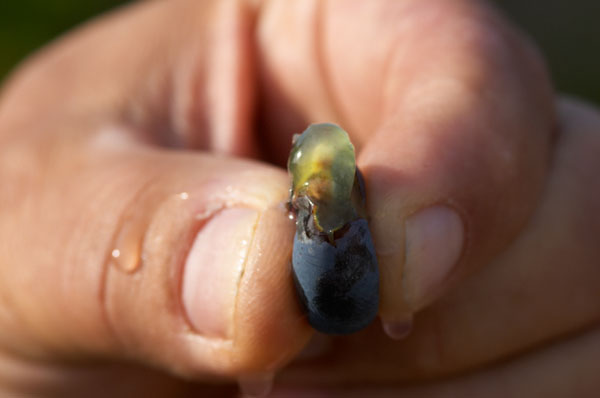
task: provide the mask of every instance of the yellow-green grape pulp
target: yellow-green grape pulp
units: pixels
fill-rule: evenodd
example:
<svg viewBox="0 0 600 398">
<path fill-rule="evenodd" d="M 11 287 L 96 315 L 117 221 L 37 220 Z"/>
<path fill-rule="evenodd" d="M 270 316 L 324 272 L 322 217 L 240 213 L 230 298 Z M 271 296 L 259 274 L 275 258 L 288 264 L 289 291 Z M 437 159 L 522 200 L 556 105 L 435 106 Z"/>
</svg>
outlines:
<svg viewBox="0 0 600 398">
<path fill-rule="evenodd" d="M 292 177 L 292 185 L 291 198 L 292 202 L 300 196 L 307 196 L 312 203 L 315 224 L 317 228 L 326 234 L 331 234 L 357 218 L 357 212 L 351 199 L 356 175 L 355 151 L 347 133 L 335 124 L 324 123 L 311 125 L 300 135 L 294 141 L 288 162 L 288 169 Z"/>
</svg>

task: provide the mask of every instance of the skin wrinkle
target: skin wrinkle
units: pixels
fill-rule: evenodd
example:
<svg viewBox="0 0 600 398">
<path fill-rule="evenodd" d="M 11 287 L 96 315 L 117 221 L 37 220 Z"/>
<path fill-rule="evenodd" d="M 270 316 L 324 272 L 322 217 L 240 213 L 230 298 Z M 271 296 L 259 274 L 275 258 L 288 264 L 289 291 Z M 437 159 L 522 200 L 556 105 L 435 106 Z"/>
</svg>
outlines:
<svg viewBox="0 0 600 398">
<path fill-rule="evenodd" d="M 205 49 L 199 47 L 207 44 L 203 42 L 195 44 L 193 51 L 178 55 L 172 51 L 167 53 L 166 58 L 170 60 L 164 65 L 158 64 L 152 69 L 153 74 L 143 82 L 138 90 L 138 94 L 132 96 L 133 100 L 123 106 L 124 118 L 127 123 L 142 129 L 151 136 L 156 146 L 177 149 L 185 148 L 202 149 L 209 149 L 211 145 L 211 135 L 207 133 L 209 120 L 205 112 L 198 112 L 199 109 L 206 109 L 205 92 L 200 89 L 207 78 L 204 60 L 198 53 Z M 137 103 L 134 98 L 155 98 L 153 102 Z M 169 104 L 165 112 L 163 104 Z"/>
<path fill-rule="evenodd" d="M 171 122 L 179 139 L 179 143 L 182 148 L 201 150 L 206 150 L 214 147 L 214 138 L 211 133 L 211 125 L 214 121 L 209 115 L 210 99 L 203 85 L 213 77 L 208 74 L 212 67 L 204 62 L 203 55 L 189 55 L 184 58 L 189 61 L 183 64 L 187 67 L 181 78 L 177 79 L 181 71 L 177 71 L 173 77 L 176 95 L 170 97 L 175 99 L 171 116 Z M 211 51 L 211 47 L 217 44 L 207 43 L 207 51 Z M 183 76 L 188 77 L 184 81 Z"/>
<path fill-rule="evenodd" d="M 171 78 L 165 78 L 170 75 L 165 71 L 159 68 L 154 74 L 153 78 L 158 80 L 155 84 L 154 89 L 156 92 L 156 86 L 161 87 L 157 90 L 162 94 L 150 96 L 161 98 L 156 103 L 171 103 L 167 112 L 167 114 L 157 113 L 147 104 L 141 104 L 144 113 L 139 119 L 139 123 L 147 122 L 152 119 L 152 125 L 147 127 L 142 124 L 142 128 L 152 134 L 145 134 L 145 136 L 150 136 L 155 140 L 154 144 L 160 147 L 164 147 L 180 149 L 185 147 L 186 141 L 185 130 L 179 125 L 177 116 L 183 106 L 182 102 L 186 102 L 181 98 L 188 98 L 179 91 L 179 81 L 188 77 L 184 70 L 171 73 Z M 135 106 L 135 101 L 131 101 L 131 107 Z M 149 78 L 148 85 L 153 84 Z M 168 101 L 169 98 L 174 98 L 174 101 Z M 139 97 L 142 98 L 148 97 L 140 95 Z M 193 81 L 191 86 L 194 87 Z M 177 91 L 178 95 L 174 95 Z"/>
<path fill-rule="evenodd" d="M 233 314 L 231 320 L 233 323 L 232 327 L 233 329 L 232 338 L 234 345 L 237 340 L 238 334 L 237 322 L 239 309 L 240 306 L 239 301 L 239 294 L 241 285 L 243 280 L 246 273 L 246 269 L 248 261 L 250 257 L 251 251 L 255 243 L 256 235 L 257 228 L 260 222 L 263 217 L 263 211 L 257 217 L 252 229 L 252 234 L 249 243 L 245 259 L 239 276 L 236 285 L 236 296 L 234 300 Z"/>
<path fill-rule="evenodd" d="M 214 115 L 209 120 L 208 128 L 211 144 L 211 149 L 217 153 L 229 153 L 238 155 L 236 144 L 246 138 L 243 128 L 247 121 L 243 111 L 244 101 L 240 76 L 244 70 L 241 65 L 245 65 L 252 76 L 252 63 L 248 58 L 248 54 L 243 54 L 243 49 L 248 45 L 241 40 L 246 37 L 241 31 L 244 24 L 244 18 L 243 3 L 225 0 L 218 3 L 216 22 L 211 30 L 215 37 L 208 49 L 208 75 L 204 92 L 207 98 L 207 113 Z M 221 14 L 226 16 L 220 18 Z"/>
</svg>

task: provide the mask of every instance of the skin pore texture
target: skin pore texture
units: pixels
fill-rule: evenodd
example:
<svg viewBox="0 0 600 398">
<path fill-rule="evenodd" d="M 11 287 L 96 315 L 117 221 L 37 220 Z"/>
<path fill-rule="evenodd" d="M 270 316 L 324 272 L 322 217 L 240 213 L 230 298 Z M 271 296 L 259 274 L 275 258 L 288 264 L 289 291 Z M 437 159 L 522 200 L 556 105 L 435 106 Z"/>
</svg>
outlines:
<svg viewBox="0 0 600 398">
<path fill-rule="evenodd" d="M 464 0 L 317 1 L 197 1 L 141 2 L 118 9 L 62 37 L 24 62 L 3 85 L 0 101 L 0 395 L 82 396 L 131 396 L 150 392 L 158 396 L 236 396 L 238 379 L 247 387 L 275 377 L 274 396 L 291 396 L 304 392 L 334 396 L 590 396 L 600 388 L 595 371 L 600 345 L 597 326 L 600 315 L 600 245 L 600 186 L 596 183 L 600 160 L 600 116 L 589 104 L 555 96 L 541 57 L 527 39 L 486 3 Z M 284 168 L 293 135 L 318 122 L 336 123 L 349 132 L 367 188 L 367 211 L 380 271 L 379 322 L 351 336 L 328 338 L 312 333 L 296 297 L 290 271 L 294 226 L 285 208 L 290 180 Z"/>
</svg>

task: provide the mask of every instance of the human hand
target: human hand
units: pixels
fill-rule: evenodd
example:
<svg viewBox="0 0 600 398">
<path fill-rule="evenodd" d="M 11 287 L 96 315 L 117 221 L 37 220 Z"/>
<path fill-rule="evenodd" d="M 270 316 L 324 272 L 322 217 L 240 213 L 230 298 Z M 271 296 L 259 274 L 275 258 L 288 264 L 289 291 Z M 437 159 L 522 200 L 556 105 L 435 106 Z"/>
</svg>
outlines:
<svg viewBox="0 0 600 398">
<path fill-rule="evenodd" d="M 282 167 L 292 138 L 310 122 L 337 122 L 351 134 L 366 181 L 368 208 L 381 271 L 381 317 L 389 334 L 402 334 L 417 313 L 412 335 L 401 341 L 387 339 L 378 324 L 358 334 L 328 341 L 328 350 L 317 358 L 296 361 L 279 374 L 275 394 L 315 391 L 335 393 L 339 387 L 355 386 L 354 394 L 473 395 L 560 395 L 563 391 L 589 393 L 597 386 L 594 370 L 600 339 L 592 329 L 600 313 L 597 270 L 600 191 L 593 185 L 600 149 L 598 115 L 584 105 L 559 100 L 558 109 L 539 57 L 519 35 L 488 7 L 471 1 L 406 1 L 376 2 L 266 2 L 257 6 L 227 1 L 201 2 L 181 1 L 141 3 L 94 22 L 33 57 L 8 82 L 0 99 L 0 215 L 0 383 L 6 390 L 42 394 L 129 395 L 145 391 L 169 396 L 198 390 L 210 395 L 235 392 L 217 382 L 275 372 L 294 358 L 312 336 L 295 299 L 288 266 L 294 228 L 283 207 L 290 181 Z M 182 376 L 201 384 L 186 383 L 167 374 Z"/>
</svg>

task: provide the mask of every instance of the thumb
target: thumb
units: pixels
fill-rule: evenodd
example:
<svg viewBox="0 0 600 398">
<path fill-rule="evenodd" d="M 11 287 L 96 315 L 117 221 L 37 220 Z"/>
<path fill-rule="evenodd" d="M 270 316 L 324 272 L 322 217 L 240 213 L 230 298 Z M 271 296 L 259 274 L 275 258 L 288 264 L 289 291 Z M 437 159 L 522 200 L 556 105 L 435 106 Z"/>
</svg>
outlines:
<svg viewBox="0 0 600 398">
<path fill-rule="evenodd" d="M 310 334 L 295 299 L 289 275 L 289 264 L 294 227 L 281 203 L 286 199 L 288 180 L 284 172 L 248 161 L 135 146 L 112 146 L 115 137 L 106 131 L 89 140 L 34 141 L 19 148 L 12 146 L 3 150 L 2 172 L 8 176 L 9 195 L 2 195 L 0 235 L 0 289 L 3 303 L 0 318 L 0 342 L 2 349 L 17 355 L 37 359 L 86 359 L 100 357 L 136 360 L 188 376 L 235 375 L 274 369 L 297 352 L 306 342 Z M 10 164 L 18 164 L 19 173 L 11 172 Z M 62 129 L 61 137 L 71 136 Z"/>
<path fill-rule="evenodd" d="M 147 146 L 139 140 L 239 154 L 253 153 L 249 131 L 251 85 L 244 67 L 248 49 L 249 11 L 238 2 L 179 2 L 138 3 L 87 26 L 34 57 L 14 76 L 3 91 L 0 118 L 0 180 L 3 186 L 0 202 L 0 349 L 21 357 L 49 360 L 104 358 L 134 360 L 188 376 L 237 375 L 273 369 L 291 357 L 307 341 L 310 332 L 295 301 L 288 265 L 294 228 L 281 205 L 289 184 L 283 172 L 251 162 Z"/>
<path fill-rule="evenodd" d="M 253 153 L 248 129 L 250 88 L 242 59 L 247 53 L 248 10 L 235 2 L 152 2 L 134 5 L 87 26 L 31 59 L 8 83 L 2 94 L 0 178 L 3 187 L 0 203 L 0 349 L 21 358 L 49 361 L 98 358 L 129 359 L 191 377 L 234 376 L 271 370 L 293 356 L 308 339 L 310 332 L 295 301 L 288 265 L 294 228 L 281 205 L 289 185 L 283 172 L 255 163 L 188 152 L 178 152 L 142 145 L 141 140 L 240 154 Z"/>
</svg>

